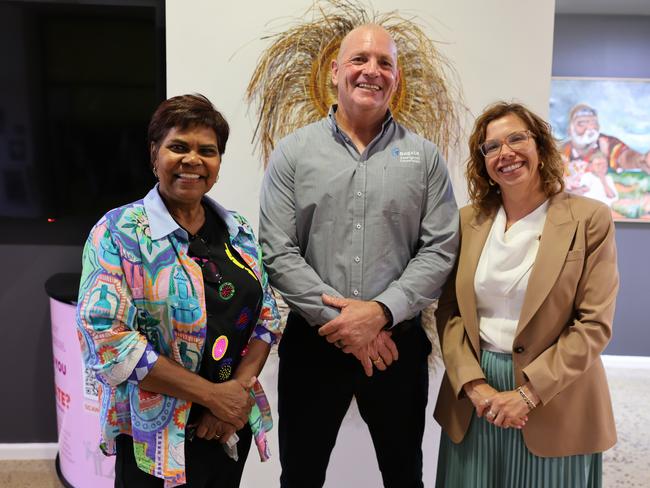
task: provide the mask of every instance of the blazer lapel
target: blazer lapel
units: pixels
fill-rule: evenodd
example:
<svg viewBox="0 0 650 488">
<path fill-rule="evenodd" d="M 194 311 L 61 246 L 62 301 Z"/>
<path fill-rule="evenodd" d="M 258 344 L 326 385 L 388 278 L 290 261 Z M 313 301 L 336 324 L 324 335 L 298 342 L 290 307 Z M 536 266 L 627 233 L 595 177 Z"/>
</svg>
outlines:
<svg viewBox="0 0 650 488">
<path fill-rule="evenodd" d="M 517 335 L 528 324 L 548 295 L 556 281 L 563 266 L 577 227 L 577 221 L 573 220 L 568 203 L 568 199 L 566 193 L 561 193 L 552 197 L 549 207 L 545 224 L 541 235 L 540 244 L 535 262 L 529 279 L 517 329 Z"/>
<path fill-rule="evenodd" d="M 464 230 L 462 237 L 461 255 L 459 259 L 459 267 L 457 273 L 456 289 L 457 301 L 461 315 L 464 321 L 467 332 L 477 356 L 479 358 L 480 344 L 479 327 L 474 286 L 474 279 L 476 270 L 481 253 L 493 223 L 494 216 L 486 217 L 473 216 Z"/>
</svg>

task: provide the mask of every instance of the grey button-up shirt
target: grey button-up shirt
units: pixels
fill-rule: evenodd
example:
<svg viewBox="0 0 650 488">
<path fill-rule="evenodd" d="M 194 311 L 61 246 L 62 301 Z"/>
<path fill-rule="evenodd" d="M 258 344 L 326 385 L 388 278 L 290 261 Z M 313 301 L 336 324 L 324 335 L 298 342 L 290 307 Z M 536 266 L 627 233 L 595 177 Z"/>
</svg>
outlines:
<svg viewBox="0 0 650 488">
<path fill-rule="evenodd" d="M 340 310 L 323 305 L 320 294 L 381 301 L 391 310 L 395 324 L 416 315 L 437 297 L 454 264 L 458 247 L 458 212 L 445 163 L 435 145 L 396 123 L 389 113 L 380 132 L 360 155 L 349 138 L 336 124 L 333 107 L 326 118 L 298 130 L 280 141 L 271 156 L 262 186 L 260 218 L 260 238 L 265 264 L 272 286 L 277 289 L 289 305 L 312 325 L 321 325 L 338 316 Z"/>
</svg>

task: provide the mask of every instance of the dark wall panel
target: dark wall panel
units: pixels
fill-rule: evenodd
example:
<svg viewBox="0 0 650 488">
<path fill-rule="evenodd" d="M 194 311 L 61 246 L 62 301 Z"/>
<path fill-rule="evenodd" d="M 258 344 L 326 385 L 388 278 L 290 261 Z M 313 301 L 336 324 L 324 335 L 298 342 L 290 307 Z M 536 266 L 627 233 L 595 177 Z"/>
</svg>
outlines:
<svg viewBox="0 0 650 488">
<path fill-rule="evenodd" d="M 650 16 L 610 16 L 556 15 L 555 22 L 553 61 L 553 76 L 634 78 L 650 78 Z M 650 224 L 616 223 L 619 266 L 621 282 L 614 325 L 614 334 L 605 354 L 650 356 L 650 255 Z"/>
<path fill-rule="evenodd" d="M 52 344 L 49 305 L 49 299 L 44 288 L 44 283 L 51 275 L 62 272 L 81 272 L 81 247 L 64 246 L 14 245 L 0 245 L 0 256 L 4 278 L 0 280 L 0 321 L 2 333 L 2 388 L 4 398 L 0 420 L 0 443 L 25 442 L 57 442 Z"/>
</svg>

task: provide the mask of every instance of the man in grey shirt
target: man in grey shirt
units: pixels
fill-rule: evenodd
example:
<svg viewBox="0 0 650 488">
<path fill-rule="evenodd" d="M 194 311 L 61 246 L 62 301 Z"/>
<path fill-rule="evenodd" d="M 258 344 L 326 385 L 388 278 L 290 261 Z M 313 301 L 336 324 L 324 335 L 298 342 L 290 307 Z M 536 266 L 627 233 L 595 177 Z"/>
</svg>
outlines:
<svg viewBox="0 0 650 488">
<path fill-rule="evenodd" d="M 422 487 L 422 440 L 428 391 L 427 356 L 431 347 L 420 325 L 419 312 L 436 299 L 454 263 L 458 247 L 458 214 L 445 164 L 435 145 L 394 122 L 388 107 L 399 81 L 396 44 L 382 27 L 370 24 L 353 29 L 343 40 L 336 60 L 332 65 L 332 77 L 339 99 L 326 118 L 303 128 L 280 141 L 271 156 L 261 192 L 260 241 L 271 282 L 292 309 L 280 344 L 279 397 L 279 431 L 282 487 L 308 488 L 322 486 L 338 430 L 353 396 L 370 431 L 385 486 L 399 488 Z"/>
</svg>

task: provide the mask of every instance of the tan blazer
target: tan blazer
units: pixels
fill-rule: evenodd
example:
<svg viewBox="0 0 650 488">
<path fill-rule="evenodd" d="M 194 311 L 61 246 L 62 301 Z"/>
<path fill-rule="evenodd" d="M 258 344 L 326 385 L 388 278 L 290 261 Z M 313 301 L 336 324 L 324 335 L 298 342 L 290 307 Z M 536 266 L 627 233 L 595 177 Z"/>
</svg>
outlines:
<svg viewBox="0 0 650 488">
<path fill-rule="evenodd" d="M 529 380 L 543 403 L 529 414 L 529 420 L 523 430 L 525 444 L 531 452 L 539 456 L 550 457 L 601 452 L 616 444 L 616 434 L 608 386 L 600 354 L 610 340 L 618 285 L 614 227 L 608 206 L 594 200 L 562 192 L 551 199 L 535 263 L 531 273 L 513 345 L 513 363 L 516 386 Z M 474 291 L 474 276 L 482 250 L 494 219 L 478 216 L 470 206 L 461 210 L 461 246 L 455 279 L 446 284 L 436 315 L 446 369 L 434 416 L 451 439 L 457 443 L 464 438 L 474 411 L 472 404 L 464 395 L 462 387 L 468 381 L 484 377 L 480 364 L 479 324 Z"/>
</svg>

